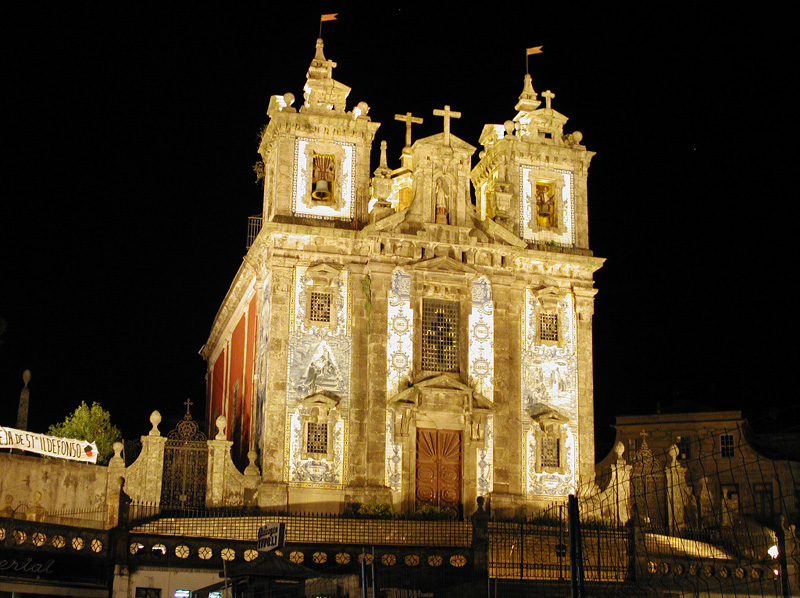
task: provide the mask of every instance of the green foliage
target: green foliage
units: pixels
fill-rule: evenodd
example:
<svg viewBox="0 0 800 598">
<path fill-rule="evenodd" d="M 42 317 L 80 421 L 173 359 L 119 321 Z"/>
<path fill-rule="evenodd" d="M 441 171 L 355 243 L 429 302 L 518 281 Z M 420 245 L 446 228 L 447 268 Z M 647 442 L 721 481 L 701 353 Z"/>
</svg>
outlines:
<svg viewBox="0 0 800 598">
<path fill-rule="evenodd" d="M 581 526 L 583 529 L 600 530 L 612 530 L 616 528 L 616 527 L 612 522 L 598 517 L 591 516 L 581 520 Z"/>
<path fill-rule="evenodd" d="M 253 165 L 253 170 L 256 175 L 256 184 L 260 181 L 265 178 L 266 171 L 265 170 L 265 166 L 262 161 L 258 161 Z"/>
<path fill-rule="evenodd" d="M 453 518 L 453 514 L 450 510 L 436 506 L 428 505 L 424 505 L 411 516 L 411 519 L 416 520 L 434 521 L 441 520 L 449 520 Z"/>
<path fill-rule="evenodd" d="M 397 519 L 399 515 L 393 505 L 389 503 L 368 503 L 360 505 L 356 515 L 358 518 L 379 519 Z"/>
<path fill-rule="evenodd" d="M 80 406 L 61 423 L 53 425 L 48 429 L 47 434 L 52 436 L 85 440 L 96 443 L 99 455 L 98 462 L 104 464 L 108 462 L 113 453 L 112 443 L 121 440 L 121 434 L 118 428 L 111 425 L 109 412 L 103 409 L 99 403 L 94 402 L 90 408 L 83 400 Z"/>
<path fill-rule="evenodd" d="M 565 525 L 564 521 L 557 516 L 551 513 L 544 512 L 532 516 L 526 521 L 529 523 L 538 525 L 559 527 Z"/>
</svg>

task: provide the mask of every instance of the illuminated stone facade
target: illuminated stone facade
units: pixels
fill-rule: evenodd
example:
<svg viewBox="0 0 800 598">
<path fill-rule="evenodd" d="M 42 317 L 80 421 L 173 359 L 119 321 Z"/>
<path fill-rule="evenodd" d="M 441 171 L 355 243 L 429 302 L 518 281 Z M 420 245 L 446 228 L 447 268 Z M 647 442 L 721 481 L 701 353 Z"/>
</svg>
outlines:
<svg viewBox="0 0 800 598">
<path fill-rule="evenodd" d="M 406 513 L 430 504 L 458 514 L 471 512 L 477 496 L 488 496 L 495 511 L 529 512 L 592 483 L 594 474 L 592 372 L 593 273 L 603 264 L 588 248 L 586 178 L 591 155 L 581 143 L 581 133 L 563 134 L 564 116 L 552 109 L 549 91 L 543 109 L 527 75 L 513 121 L 484 127 L 477 165 L 471 166 L 476 148 L 451 134 L 451 123 L 461 115 L 447 106 L 427 118 L 443 118 L 443 132 L 411 143 L 410 131 L 397 169 L 389 169 L 384 142 L 379 167 L 370 175 L 369 154 L 378 125 L 370 120 L 365 102 L 346 110 L 349 88 L 332 79 L 334 63 L 326 58 L 319 40 L 299 108 L 292 93 L 272 97 L 259 150 L 263 161 L 264 191 L 263 222 L 218 314 L 202 353 L 208 362 L 208 421 L 224 414 L 232 423 L 228 433 L 239 461 L 252 448 L 258 452 L 262 479 L 256 495 L 260 506 L 340 511 L 352 503 L 390 502 Z M 420 120 L 407 113 L 396 118 L 410 124 Z"/>
</svg>

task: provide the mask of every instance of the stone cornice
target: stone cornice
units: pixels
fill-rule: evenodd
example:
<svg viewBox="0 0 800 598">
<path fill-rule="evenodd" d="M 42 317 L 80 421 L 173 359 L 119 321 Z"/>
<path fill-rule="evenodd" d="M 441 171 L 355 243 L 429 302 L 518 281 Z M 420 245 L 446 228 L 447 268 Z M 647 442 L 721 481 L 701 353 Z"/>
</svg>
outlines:
<svg viewBox="0 0 800 598">
<path fill-rule="evenodd" d="M 348 264 L 383 264 L 392 268 L 399 266 L 415 269 L 424 269 L 433 264 L 456 264 L 460 271 L 520 281 L 524 284 L 536 284 L 543 276 L 553 280 L 562 288 L 573 288 L 580 297 L 596 292 L 591 286 L 594 272 L 601 267 L 606 259 L 588 255 L 531 249 L 498 243 L 483 243 L 469 235 L 471 229 L 454 227 L 440 227 L 453 232 L 452 238 L 462 242 L 444 242 L 433 233 L 422 232 L 416 235 L 370 230 L 357 231 L 344 229 L 266 222 L 244 259 L 214 319 L 208 341 L 199 352 L 207 361 L 256 278 L 262 280 L 265 270 L 280 263 L 287 267 L 298 261 L 325 262 Z M 446 247 L 466 256 L 467 262 L 463 263 L 458 260 L 426 257 L 426 252 Z M 407 255 L 400 255 L 397 251 L 401 245 L 408 248 Z"/>
</svg>

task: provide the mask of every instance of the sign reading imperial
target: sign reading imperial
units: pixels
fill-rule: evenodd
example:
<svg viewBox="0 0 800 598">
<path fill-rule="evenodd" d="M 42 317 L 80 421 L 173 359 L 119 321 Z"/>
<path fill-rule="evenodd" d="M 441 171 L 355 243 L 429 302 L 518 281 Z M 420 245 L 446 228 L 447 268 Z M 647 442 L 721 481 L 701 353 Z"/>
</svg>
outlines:
<svg viewBox="0 0 800 598">
<path fill-rule="evenodd" d="M 19 449 L 52 457 L 92 463 L 96 463 L 98 454 L 96 444 L 81 440 L 66 438 L 54 437 L 6 427 L 0 427 L 0 448 Z"/>
</svg>

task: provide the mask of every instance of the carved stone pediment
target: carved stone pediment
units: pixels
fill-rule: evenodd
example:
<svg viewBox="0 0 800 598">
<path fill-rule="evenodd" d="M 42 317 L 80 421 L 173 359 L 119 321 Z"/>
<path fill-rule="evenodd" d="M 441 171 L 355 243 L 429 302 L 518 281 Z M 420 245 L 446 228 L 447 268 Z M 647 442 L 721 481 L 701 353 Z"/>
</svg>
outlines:
<svg viewBox="0 0 800 598">
<path fill-rule="evenodd" d="M 534 403 L 529 409 L 530 418 L 543 429 L 554 424 L 559 426 L 568 422 L 569 418 L 551 406 L 541 403 Z"/>
<path fill-rule="evenodd" d="M 323 391 L 321 392 L 317 392 L 304 398 L 299 401 L 299 405 L 312 411 L 312 413 L 315 408 L 320 415 L 327 415 L 332 410 L 336 408 L 340 402 L 340 398 L 332 393 Z"/>
<path fill-rule="evenodd" d="M 395 433 L 396 439 L 408 435 L 410 424 L 418 412 L 459 415 L 463 421 L 473 440 L 483 440 L 487 418 L 494 409 L 493 403 L 453 375 L 440 374 L 419 381 L 390 399 L 389 403 L 396 411 L 396 420 Z"/>
<path fill-rule="evenodd" d="M 448 256 L 441 256 L 421 261 L 409 266 L 408 269 L 423 272 L 445 272 L 450 273 L 473 274 L 478 273 L 475 269 L 460 262 Z"/>
<path fill-rule="evenodd" d="M 442 146 L 450 148 L 454 150 L 468 153 L 471 156 L 477 148 L 474 146 L 457 137 L 451 133 L 449 137 L 449 143 L 445 143 L 445 133 L 438 133 L 433 135 L 416 140 L 413 144 L 417 147 L 428 146 L 433 146 L 437 148 Z"/>
<path fill-rule="evenodd" d="M 340 269 L 327 264 L 317 264 L 306 269 L 305 276 L 312 278 L 321 278 L 334 279 L 339 277 L 340 273 Z"/>
<path fill-rule="evenodd" d="M 470 394 L 473 392 L 472 387 L 464 383 L 456 376 L 452 374 L 443 373 L 421 379 L 418 379 L 413 386 L 421 390 L 426 389 L 454 390 Z"/>
</svg>

